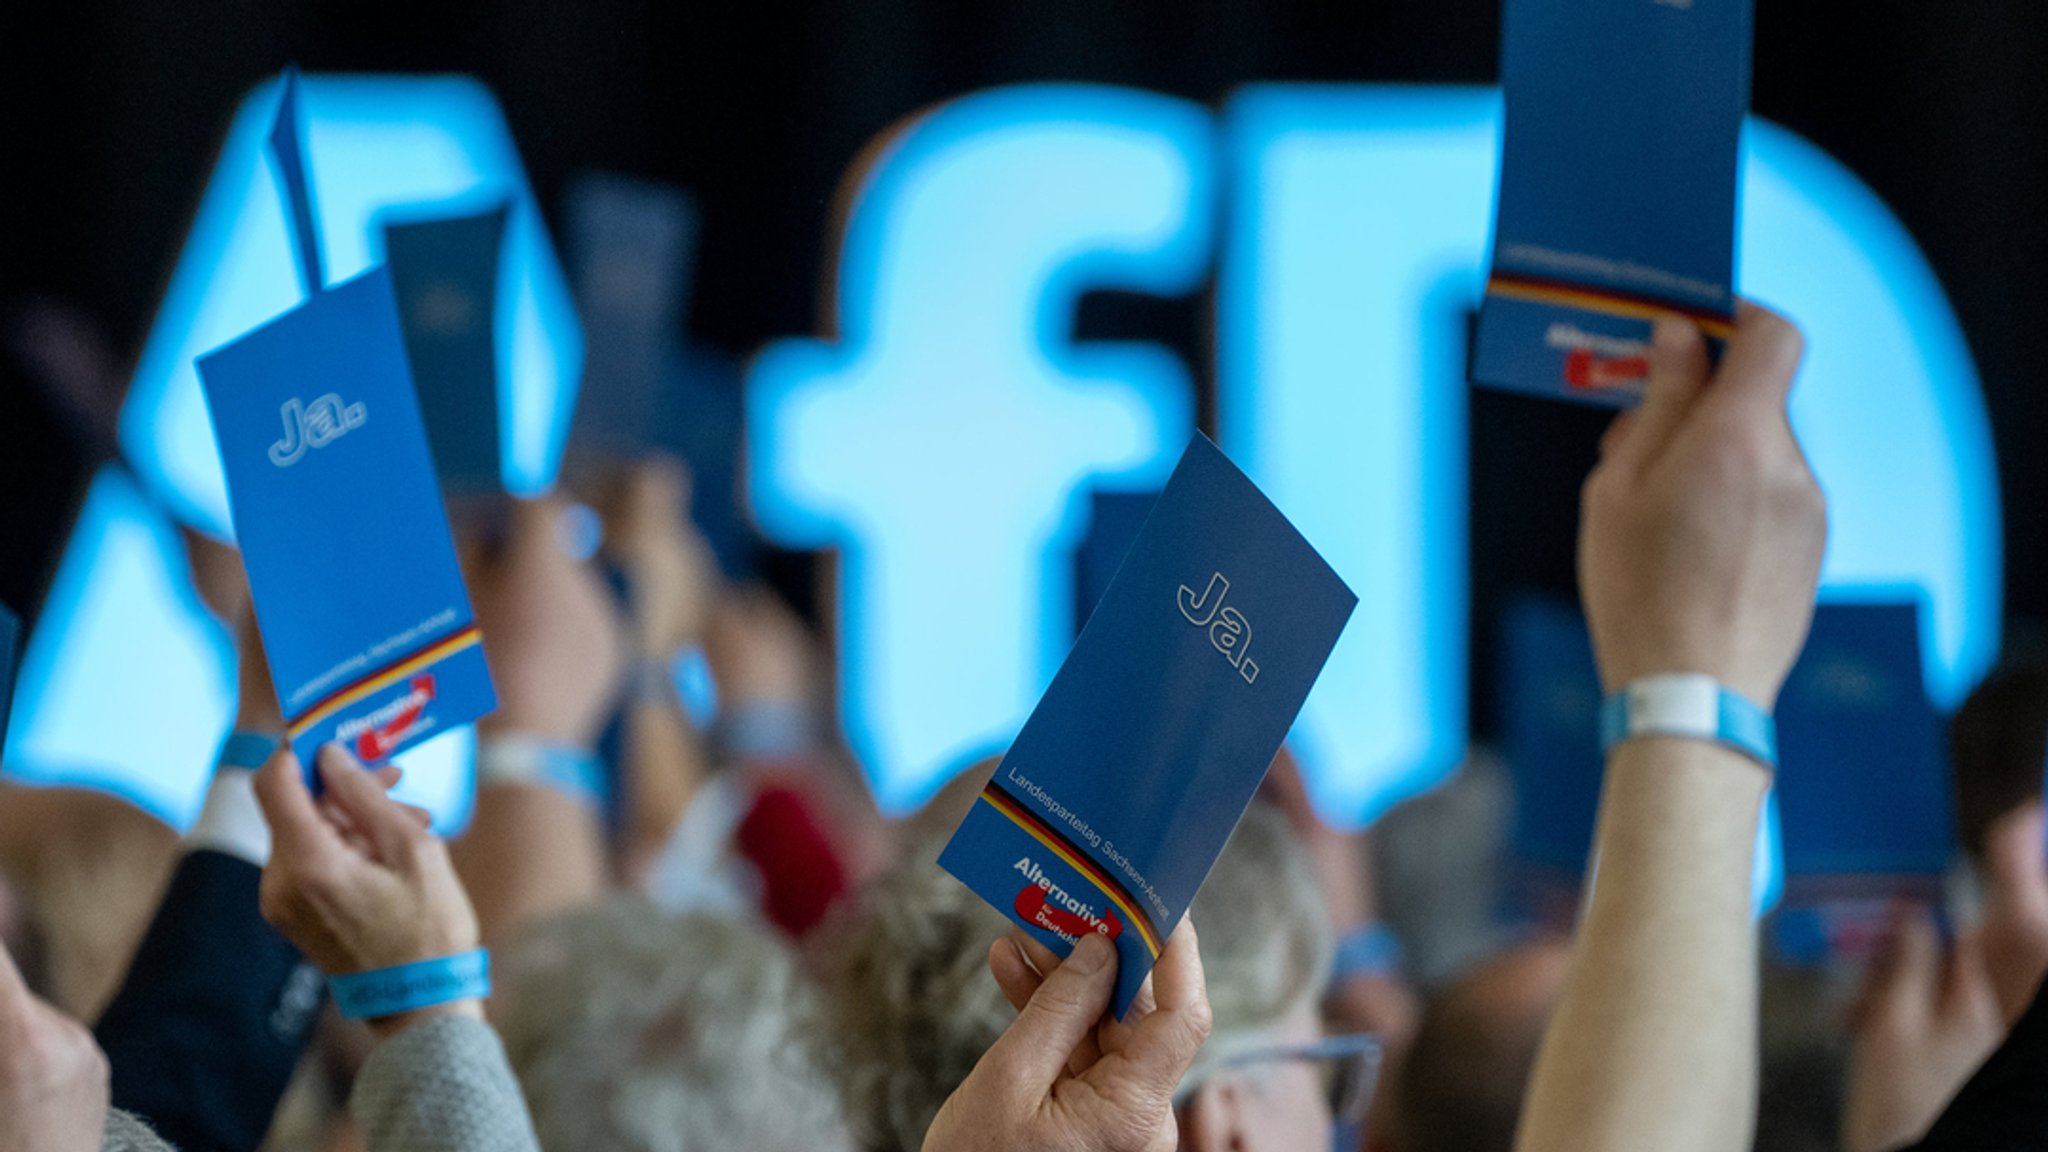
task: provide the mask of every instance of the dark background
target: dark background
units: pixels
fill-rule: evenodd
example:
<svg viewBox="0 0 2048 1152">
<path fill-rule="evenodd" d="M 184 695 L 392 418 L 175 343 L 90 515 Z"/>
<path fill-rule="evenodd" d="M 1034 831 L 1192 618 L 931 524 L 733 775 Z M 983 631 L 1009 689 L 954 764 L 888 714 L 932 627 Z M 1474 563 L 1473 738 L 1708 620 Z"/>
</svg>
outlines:
<svg viewBox="0 0 2048 1152">
<path fill-rule="evenodd" d="M 0 4 L 0 315 L 38 297 L 78 307 L 124 359 L 139 347 L 232 108 L 248 88 L 292 59 L 311 71 L 462 71 L 482 77 L 501 99 L 545 209 L 554 214 L 569 176 L 595 166 L 681 183 L 700 198 L 705 228 L 690 323 L 692 339 L 743 355 L 770 337 L 814 331 L 832 193 L 858 151 L 889 124 L 927 104 L 986 86 L 1036 80 L 1081 80 L 1139 86 L 1211 103 L 1250 81 L 1491 83 L 1496 74 L 1497 0 L 856 0 L 676 4 L 629 0 L 206 0 Z M 1997 439 L 2006 521 L 2008 618 L 2022 643 L 2048 615 L 2048 466 L 2035 446 L 2048 429 L 2038 369 L 2048 337 L 2035 311 L 2048 290 L 2048 4 L 1990 0 L 1758 0 L 1753 105 L 1845 161 L 1902 216 L 1946 285 L 1979 362 Z M 1485 670 L 1494 614 L 1505 592 L 1526 585 L 1569 594 L 1576 491 L 1603 419 L 1599 415 L 1482 393 L 1472 408 L 1476 669 Z M 7 356 L 0 388 L 0 600 L 32 600 L 61 541 L 88 459 Z M 1174 344 L 1206 376 L 1205 298 L 1165 303 L 1108 297 L 1084 304 L 1080 335 L 1136 335 Z"/>
</svg>

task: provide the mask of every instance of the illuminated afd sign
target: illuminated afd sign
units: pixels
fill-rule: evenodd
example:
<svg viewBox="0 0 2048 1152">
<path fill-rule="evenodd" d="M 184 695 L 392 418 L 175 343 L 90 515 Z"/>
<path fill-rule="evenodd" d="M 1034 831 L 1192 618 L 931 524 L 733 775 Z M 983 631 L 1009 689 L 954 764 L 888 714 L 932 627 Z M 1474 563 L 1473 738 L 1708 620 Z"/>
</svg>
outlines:
<svg viewBox="0 0 2048 1152">
<path fill-rule="evenodd" d="M 1207 228 L 1222 230 L 1217 313 L 1219 439 L 1360 593 L 1359 609 L 1294 733 L 1318 805 L 1339 821 L 1362 821 L 1442 778 L 1463 754 L 1465 662 L 1464 319 L 1482 294 L 1498 143 L 1499 95 L 1489 89 L 1251 88 L 1231 101 L 1221 123 L 1228 216 L 1214 221 L 1208 137 L 1198 110 L 1156 97 L 1099 88 L 1031 87 L 967 96 L 914 123 L 880 149 L 855 186 L 839 255 L 837 341 L 776 345 L 750 379 L 752 490 L 763 529 L 788 546 L 838 549 L 843 703 L 848 734 L 892 809 L 921 800 L 960 757 L 1006 740 L 1056 665 L 1071 626 L 1061 609 L 1086 485 L 1156 471 L 1191 403 L 1185 374 L 1153 351 L 1076 346 L 1068 338 L 1075 293 L 1087 286 L 1182 292 L 1197 277 Z M 1809 343 L 1793 416 L 1833 510 L 1824 596 L 1844 598 L 1915 588 L 1929 601 L 1926 681 L 1938 704 L 1954 706 L 1996 654 L 2000 607 L 1998 513 L 1988 428 L 1972 364 L 1939 286 L 1901 226 L 1860 183 L 1796 135 L 1756 122 L 1746 134 L 1741 290 L 1799 320 Z"/>
</svg>

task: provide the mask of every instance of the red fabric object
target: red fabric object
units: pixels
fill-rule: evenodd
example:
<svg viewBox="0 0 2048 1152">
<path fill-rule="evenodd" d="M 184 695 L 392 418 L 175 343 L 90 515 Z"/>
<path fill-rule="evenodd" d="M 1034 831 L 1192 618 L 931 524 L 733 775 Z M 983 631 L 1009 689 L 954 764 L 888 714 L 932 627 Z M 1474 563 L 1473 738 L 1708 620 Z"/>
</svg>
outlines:
<svg viewBox="0 0 2048 1152">
<path fill-rule="evenodd" d="M 766 918 L 793 937 L 801 937 L 819 924 L 836 901 L 848 891 L 847 870 L 839 852 L 802 793 L 786 786 L 768 785 L 758 790 L 753 804 L 734 834 L 738 851 L 752 863 L 763 881 L 762 907 Z"/>
</svg>

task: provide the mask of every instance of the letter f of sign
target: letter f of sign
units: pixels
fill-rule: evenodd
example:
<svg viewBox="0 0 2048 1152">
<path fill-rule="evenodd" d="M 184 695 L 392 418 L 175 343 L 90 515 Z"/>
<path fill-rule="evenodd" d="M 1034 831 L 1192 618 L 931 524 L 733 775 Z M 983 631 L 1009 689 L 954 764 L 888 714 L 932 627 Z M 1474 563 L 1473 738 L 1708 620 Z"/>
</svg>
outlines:
<svg viewBox="0 0 2048 1152">
<path fill-rule="evenodd" d="M 1071 554 L 1087 531 L 1088 485 L 1141 489 L 1163 483 L 1194 424 L 1188 371 L 1167 350 L 1143 344 L 1069 341 L 1079 297 L 1102 287 L 1169 295 L 1193 289 L 1206 269 L 1214 203 L 1210 121 L 1198 105 L 1148 94 L 1087 86 L 1034 86 L 968 96 L 907 123 L 857 176 L 840 237 L 834 341 L 782 341 L 763 350 L 748 380 L 749 490 L 760 527 L 784 547 L 835 550 L 843 724 L 885 812 L 903 812 L 922 802 L 960 758 L 979 755 L 1012 738 L 1074 638 Z M 970 559 L 977 578 L 959 577 Z"/>
</svg>

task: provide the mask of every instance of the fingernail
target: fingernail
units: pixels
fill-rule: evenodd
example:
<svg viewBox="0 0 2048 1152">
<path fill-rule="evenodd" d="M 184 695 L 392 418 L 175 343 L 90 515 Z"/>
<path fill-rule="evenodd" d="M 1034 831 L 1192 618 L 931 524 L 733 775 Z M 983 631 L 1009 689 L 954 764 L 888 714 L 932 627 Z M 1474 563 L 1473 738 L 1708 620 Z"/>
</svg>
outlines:
<svg viewBox="0 0 2048 1152">
<path fill-rule="evenodd" d="M 1084 975 L 1092 974 L 1104 968 L 1114 954 L 1113 946 L 1101 934 L 1091 932 L 1082 937 L 1065 963 Z"/>
<path fill-rule="evenodd" d="M 1656 347 L 1665 351 L 1677 351 L 1683 349 L 1689 342 L 1692 334 L 1693 326 L 1687 321 L 1675 316 L 1665 315 L 1657 318 L 1653 324 L 1653 342 Z"/>
</svg>

